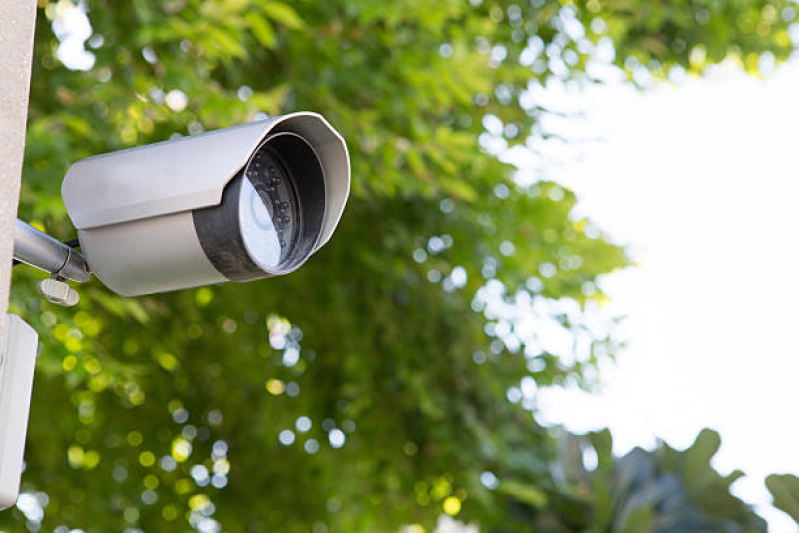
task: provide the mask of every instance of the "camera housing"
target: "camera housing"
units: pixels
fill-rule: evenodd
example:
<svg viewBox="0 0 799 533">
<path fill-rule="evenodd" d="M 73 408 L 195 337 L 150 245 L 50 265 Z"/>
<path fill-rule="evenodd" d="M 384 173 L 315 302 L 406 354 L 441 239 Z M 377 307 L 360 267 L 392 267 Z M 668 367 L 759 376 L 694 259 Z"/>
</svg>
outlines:
<svg viewBox="0 0 799 533">
<path fill-rule="evenodd" d="M 71 165 L 62 184 L 62 196 L 69 215 L 78 232 L 81 249 L 91 270 L 113 291 L 128 296 L 157 293 L 229 281 L 245 281 L 289 273 L 298 268 L 330 238 L 340 218 L 349 195 L 350 177 L 349 155 L 343 138 L 319 114 L 303 112 L 88 158 Z"/>
</svg>

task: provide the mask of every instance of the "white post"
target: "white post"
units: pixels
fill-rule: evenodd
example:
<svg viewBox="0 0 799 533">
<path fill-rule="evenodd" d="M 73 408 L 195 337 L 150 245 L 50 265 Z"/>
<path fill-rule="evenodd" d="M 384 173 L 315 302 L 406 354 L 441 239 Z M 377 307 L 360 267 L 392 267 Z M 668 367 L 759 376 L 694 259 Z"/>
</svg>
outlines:
<svg viewBox="0 0 799 533">
<path fill-rule="evenodd" d="M 25 140 L 36 10 L 36 0 L 0 0 L 0 339 L 4 330 L 9 293 L 11 269 L 13 254 L 14 235 Z"/>
</svg>

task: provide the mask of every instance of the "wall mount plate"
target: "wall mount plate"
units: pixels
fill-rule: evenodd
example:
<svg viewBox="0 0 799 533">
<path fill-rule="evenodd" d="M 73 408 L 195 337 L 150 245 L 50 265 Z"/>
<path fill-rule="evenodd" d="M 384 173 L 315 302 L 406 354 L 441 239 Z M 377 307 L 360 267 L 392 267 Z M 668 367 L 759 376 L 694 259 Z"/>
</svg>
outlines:
<svg viewBox="0 0 799 533">
<path fill-rule="evenodd" d="M 38 345 L 38 335 L 32 327 L 17 316 L 9 314 L 6 317 L 5 331 L 0 358 L 0 510 L 8 508 L 15 504 L 19 492 L 28 420 L 36 354 Z"/>
</svg>

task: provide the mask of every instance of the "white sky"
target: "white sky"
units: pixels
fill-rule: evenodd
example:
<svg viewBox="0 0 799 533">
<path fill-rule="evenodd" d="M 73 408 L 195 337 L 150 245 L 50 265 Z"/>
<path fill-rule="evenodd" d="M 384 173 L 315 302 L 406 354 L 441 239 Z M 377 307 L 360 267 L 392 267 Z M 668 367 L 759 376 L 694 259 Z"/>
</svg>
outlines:
<svg viewBox="0 0 799 533">
<path fill-rule="evenodd" d="M 523 168 L 544 168 L 547 176 L 568 186 L 577 192 L 581 208 L 617 241 L 631 244 L 639 267 L 613 275 L 603 285 L 614 300 L 607 310 L 628 316 L 621 334 L 630 344 L 615 366 L 603 370 L 604 392 L 594 396 L 574 390 L 549 389 L 540 393 L 539 404 L 548 421 L 561 422 L 576 432 L 610 426 L 619 454 L 638 444 L 650 448 L 656 436 L 681 449 L 690 444 L 703 426 L 719 430 L 723 443 L 714 465 L 724 473 L 739 468 L 749 475 L 734 486 L 736 494 L 757 505 L 775 533 L 798 531 L 789 518 L 772 507 L 762 479 L 770 473 L 799 472 L 799 349 L 797 343 L 799 312 L 799 97 L 799 64 L 797 60 L 782 67 L 765 81 L 754 79 L 727 65 L 702 79 L 690 78 L 676 87 L 664 86 L 642 93 L 622 84 L 591 87 L 583 93 L 551 89 L 538 97 L 586 114 L 582 119 L 550 120 L 548 126 L 575 140 L 598 136 L 604 140 L 574 143 L 542 142 L 537 146 L 545 157 L 521 159 Z"/>
</svg>

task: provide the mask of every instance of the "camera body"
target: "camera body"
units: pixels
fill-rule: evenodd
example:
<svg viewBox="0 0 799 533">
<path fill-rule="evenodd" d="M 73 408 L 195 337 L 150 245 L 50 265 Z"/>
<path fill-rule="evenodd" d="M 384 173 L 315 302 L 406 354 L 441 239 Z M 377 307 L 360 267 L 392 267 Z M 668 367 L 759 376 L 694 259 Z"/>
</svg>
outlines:
<svg viewBox="0 0 799 533">
<path fill-rule="evenodd" d="M 197 135 L 87 158 L 71 166 L 62 184 L 62 197 L 78 235 L 83 254 L 92 271 L 113 291 L 128 296 L 164 292 L 228 281 L 244 281 L 288 273 L 296 269 L 329 240 L 341 216 L 349 193 L 350 173 L 349 155 L 343 138 L 317 113 L 300 112 Z"/>
</svg>

